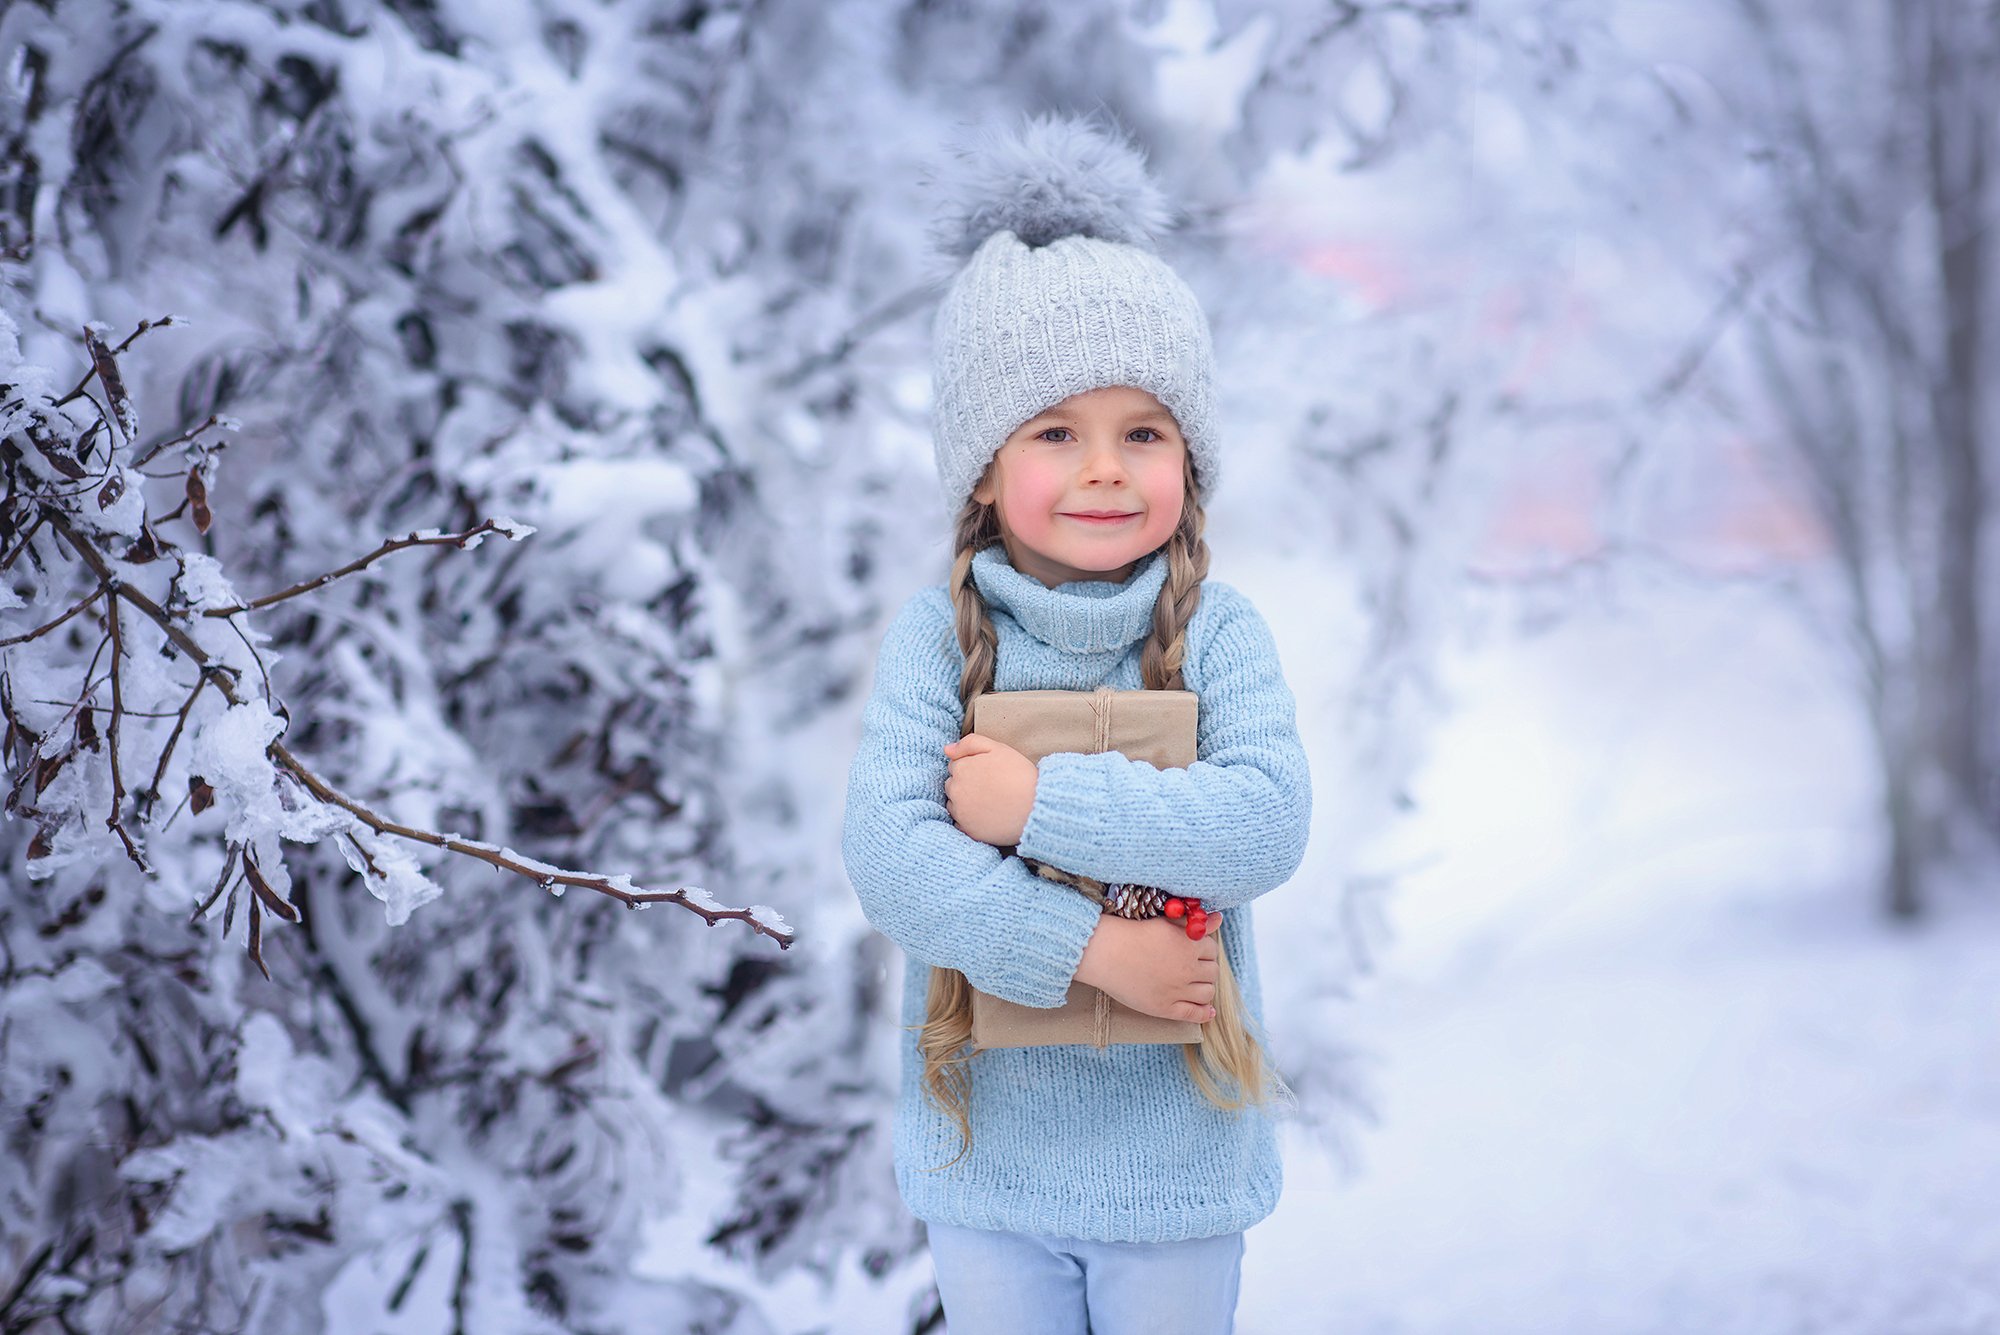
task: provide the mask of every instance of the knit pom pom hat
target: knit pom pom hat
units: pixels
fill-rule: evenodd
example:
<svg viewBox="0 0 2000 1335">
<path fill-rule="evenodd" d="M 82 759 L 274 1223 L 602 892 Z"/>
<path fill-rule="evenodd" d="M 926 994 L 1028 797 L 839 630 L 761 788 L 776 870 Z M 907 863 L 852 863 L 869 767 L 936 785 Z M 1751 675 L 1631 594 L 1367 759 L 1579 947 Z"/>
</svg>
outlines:
<svg viewBox="0 0 2000 1335">
<path fill-rule="evenodd" d="M 1020 424 L 1073 394 L 1121 384 L 1149 391 L 1172 413 L 1187 443 L 1202 492 L 1211 495 L 1217 480 L 1210 329 L 1194 292 L 1156 253 L 1156 237 L 1171 220 L 1171 209 L 1136 148 L 1117 132 L 1075 117 L 1047 114 L 1011 128 L 990 127 L 976 134 L 933 179 L 945 195 L 931 234 L 942 253 L 963 265 L 952 278 L 934 323 L 932 426 L 938 470 L 948 515 L 958 514 L 995 453 Z"/>
</svg>

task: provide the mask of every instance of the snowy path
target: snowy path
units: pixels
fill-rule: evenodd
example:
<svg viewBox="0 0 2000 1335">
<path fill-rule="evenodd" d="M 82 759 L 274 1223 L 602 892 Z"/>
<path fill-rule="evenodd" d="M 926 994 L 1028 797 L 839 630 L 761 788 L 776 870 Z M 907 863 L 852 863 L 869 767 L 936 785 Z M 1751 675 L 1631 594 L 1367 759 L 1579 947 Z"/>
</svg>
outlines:
<svg viewBox="0 0 2000 1335">
<path fill-rule="evenodd" d="M 1874 857 L 1862 739 L 1845 700 L 1799 632 L 1752 593 L 1659 590 L 1638 614 L 1598 619 L 1464 661 L 1452 675 L 1464 697 L 1421 784 L 1410 846 L 1443 850 L 1398 893 L 1396 944 L 1347 1017 L 1371 1058 L 1383 1123 L 1362 1135 L 1360 1172 L 1351 1182 L 1303 1137 L 1287 1140 L 1287 1191 L 1276 1214 L 1250 1233 L 1239 1335 L 1502 1335 L 1507 1332 L 1927 1334 L 2000 1332 L 2000 906 L 1959 895 L 1928 925 L 1899 938 L 1876 923 L 1867 884 Z M 1268 978 L 1282 968 L 1283 915 L 1260 920 Z"/>
</svg>

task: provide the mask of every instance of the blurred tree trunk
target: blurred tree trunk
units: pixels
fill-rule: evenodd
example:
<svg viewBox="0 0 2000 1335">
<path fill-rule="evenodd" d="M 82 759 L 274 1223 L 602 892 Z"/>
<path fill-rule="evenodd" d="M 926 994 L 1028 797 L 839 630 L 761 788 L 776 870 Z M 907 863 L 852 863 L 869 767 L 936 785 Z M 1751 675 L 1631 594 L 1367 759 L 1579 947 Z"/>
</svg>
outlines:
<svg viewBox="0 0 2000 1335">
<path fill-rule="evenodd" d="M 1924 165 L 1942 299 L 1936 311 L 1943 364 L 1935 381 L 1933 414 L 1943 476 L 1942 539 L 1938 585 L 1940 652 L 1934 691 L 1936 744 L 1945 776 L 1964 807 L 1998 829 L 1987 741 L 1987 656 L 1978 594 L 1986 517 L 1983 392 L 1988 240 L 1987 161 L 1993 118 L 2000 110 L 1990 33 L 2000 14 L 1990 4 L 1983 15 L 1958 0 L 1925 0 L 1893 7 L 1898 24 L 1917 30 L 1903 45 L 1923 65 Z M 1973 28 L 1982 20 L 1988 27 L 1986 43 Z"/>
<path fill-rule="evenodd" d="M 1751 329 L 1759 368 L 1834 546 L 1847 600 L 1846 615 L 1877 751 L 1888 837 L 1883 906 L 1898 920 L 1921 915 L 1931 877 L 1951 862 L 1989 850 L 1999 831 L 1989 702 L 1996 665 L 1983 626 L 1987 450 L 1983 395 L 1993 373 L 1984 329 L 1989 281 L 1986 231 L 1994 214 L 1987 163 L 1992 122 L 2000 107 L 1995 7 L 1948 0 L 1853 4 L 1838 16 L 1759 0 L 1741 0 L 1754 37 L 1743 98 L 1778 186 L 1784 246 L 1802 279 L 1796 292 L 1777 291 Z"/>
</svg>

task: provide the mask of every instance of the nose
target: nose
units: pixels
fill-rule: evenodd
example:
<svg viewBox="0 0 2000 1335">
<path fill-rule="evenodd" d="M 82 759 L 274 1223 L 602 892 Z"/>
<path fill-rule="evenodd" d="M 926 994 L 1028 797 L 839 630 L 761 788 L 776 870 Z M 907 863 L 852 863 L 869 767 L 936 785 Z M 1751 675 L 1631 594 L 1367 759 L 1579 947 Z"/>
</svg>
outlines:
<svg viewBox="0 0 2000 1335">
<path fill-rule="evenodd" d="M 1125 474 L 1123 454 L 1114 439 L 1095 439 L 1087 446 L 1082 466 L 1082 474 L 1085 480 L 1100 481 L 1122 480 Z"/>
</svg>

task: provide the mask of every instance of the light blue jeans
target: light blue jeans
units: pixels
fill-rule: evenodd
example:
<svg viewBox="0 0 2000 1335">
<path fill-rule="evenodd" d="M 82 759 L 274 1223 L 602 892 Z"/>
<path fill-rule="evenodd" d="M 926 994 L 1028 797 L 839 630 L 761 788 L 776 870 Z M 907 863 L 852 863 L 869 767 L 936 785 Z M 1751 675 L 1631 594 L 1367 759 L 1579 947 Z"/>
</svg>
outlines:
<svg viewBox="0 0 2000 1335">
<path fill-rule="evenodd" d="M 1232 1332 L 1244 1245 L 1242 1232 L 1172 1243 L 1099 1242 L 1077 1238 L 928 1224 L 929 1241 L 949 1335 L 1228 1335 Z"/>
</svg>

